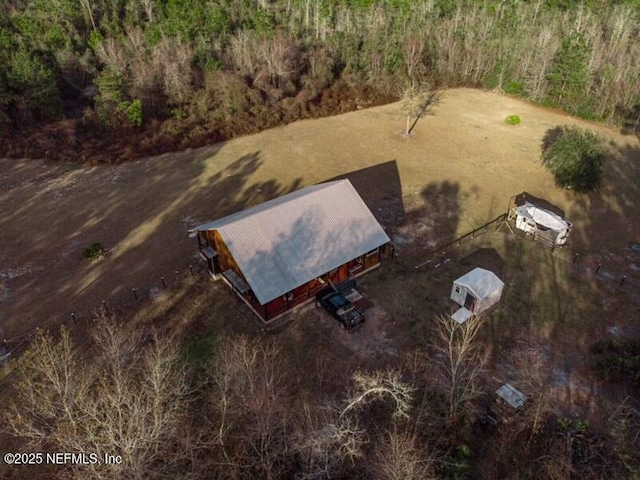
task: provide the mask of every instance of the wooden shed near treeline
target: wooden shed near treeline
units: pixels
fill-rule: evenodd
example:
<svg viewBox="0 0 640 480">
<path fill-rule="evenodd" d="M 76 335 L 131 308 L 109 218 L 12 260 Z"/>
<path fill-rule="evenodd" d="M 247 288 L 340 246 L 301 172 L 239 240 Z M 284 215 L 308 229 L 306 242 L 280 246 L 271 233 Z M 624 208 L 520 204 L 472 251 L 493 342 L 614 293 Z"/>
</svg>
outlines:
<svg viewBox="0 0 640 480">
<path fill-rule="evenodd" d="M 201 256 L 207 263 L 209 272 L 216 278 L 225 281 L 263 321 L 269 321 L 298 305 L 312 299 L 319 290 L 331 284 L 337 284 L 378 267 L 383 255 L 392 253 L 393 247 L 386 233 L 348 180 L 341 180 L 308 187 L 194 228 L 190 232 L 197 234 Z"/>
</svg>

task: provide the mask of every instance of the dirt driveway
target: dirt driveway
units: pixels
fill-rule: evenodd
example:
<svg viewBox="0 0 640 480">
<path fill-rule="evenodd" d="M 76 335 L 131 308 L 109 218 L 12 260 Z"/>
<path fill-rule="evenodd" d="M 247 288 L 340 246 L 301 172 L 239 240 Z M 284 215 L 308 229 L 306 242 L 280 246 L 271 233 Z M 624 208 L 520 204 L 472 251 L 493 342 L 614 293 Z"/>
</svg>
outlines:
<svg viewBox="0 0 640 480">
<path fill-rule="evenodd" d="M 400 247 L 413 240 L 427 247 L 479 225 L 505 211 L 511 196 L 526 191 L 559 205 L 575 225 L 574 245 L 592 251 L 640 240 L 637 206 L 640 202 L 640 143 L 635 136 L 623 136 L 611 129 L 593 125 L 495 93 L 466 89 L 445 91 L 430 115 L 419 121 L 411 138 L 402 137 L 404 122 L 397 103 L 325 119 L 308 120 L 205 148 L 160 156 L 117 166 L 81 167 L 74 164 L 71 151 L 68 164 L 34 160 L 0 160 L 0 315 L 7 339 L 40 326 L 68 321 L 71 311 L 84 318 L 104 300 L 111 306 L 130 299 L 134 287 L 142 295 L 160 287 L 162 276 L 168 284 L 198 261 L 195 240 L 187 238 L 188 228 L 304 186 L 339 177 L 348 177 Z M 560 124 L 578 124 L 593 128 L 607 138 L 609 149 L 603 188 L 595 194 L 578 196 L 555 187 L 552 177 L 540 166 L 540 146 L 544 132 Z M 82 258 L 82 249 L 98 240 L 111 250 L 109 256 L 93 263 Z M 512 113 L 520 116 L 523 124 L 509 127 L 503 119 Z"/>
</svg>

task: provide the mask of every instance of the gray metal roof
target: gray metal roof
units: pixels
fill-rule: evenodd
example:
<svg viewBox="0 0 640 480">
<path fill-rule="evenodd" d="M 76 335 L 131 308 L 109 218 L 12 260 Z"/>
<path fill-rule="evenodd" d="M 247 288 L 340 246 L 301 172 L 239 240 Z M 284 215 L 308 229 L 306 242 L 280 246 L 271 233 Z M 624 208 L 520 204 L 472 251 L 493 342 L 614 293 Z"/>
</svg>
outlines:
<svg viewBox="0 0 640 480">
<path fill-rule="evenodd" d="M 511 406 L 516 409 L 520 408 L 526 401 L 527 397 L 510 384 L 503 384 L 496 392 L 496 396 L 497 395 L 505 401 Z"/>
<path fill-rule="evenodd" d="M 225 242 L 259 302 L 264 304 L 353 259 L 391 241 L 348 180 L 339 180 L 305 188 L 217 220 L 196 227 L 192 231 L 217 230 Z"/>
<path fill-rule="evenodd" d="M 550 211 L 534 205 L 526 201 L 524 204 L 515 208 L 516 214 L 522 216 L 531 220 L 538 224 L 559 232 L 563 232 L 571 229 L 572 224 L 565 219 Z"/>
<path fill-rule="evenodd" d="M 477 298 L 485 298 L 504 287 L 504 283 L 491 271 L 478 267 L 455 280 L 454 283 L 466 287 L 474 292 Z"/>
</svg>

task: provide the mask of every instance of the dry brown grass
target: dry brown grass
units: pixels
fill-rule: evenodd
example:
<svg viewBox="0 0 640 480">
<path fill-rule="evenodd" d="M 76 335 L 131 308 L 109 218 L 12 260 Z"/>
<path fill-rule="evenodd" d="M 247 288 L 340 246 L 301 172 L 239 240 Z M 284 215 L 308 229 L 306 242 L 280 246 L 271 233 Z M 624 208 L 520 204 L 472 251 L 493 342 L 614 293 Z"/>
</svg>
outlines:
<svg viewBox="0 0 640 480">
<path fill-rule="evenodd" d="M 146 295 L 159 287 L 162 275 L 173 285 L 175 269 L 183 276 L 190 263 L 197 265 L 195 240 L 187 238 L 186 231 L 195 225 L 304 186 L 347 175 L 397 241 L 401 254 L 420 256 L 420 249 L 478 226 L 505 210 L 510 197 L 525 190 L 559 205 L 575 225 L 574 244 L 585 250 L 598 251 L 639 238 L 640 230 L 635 206 L 640 201 L 639 182 L 640 141 L 634 136 L 623 136 L 604 126 L 588 125 L 604 135 L 610 145 L 602 191 L 581 197 L 556 187 L 550 174 L 540 165 L 540 143 L 546 130 L 560 124 L 586 124 L 579 120 L 495 93 L 466 89 L 446 90 L 432 115 L 419 120 L 411 138 L 403 137 L 404 120 L 398 103 L 330 118 L 303 121 L 209 147 L 164 155 L 122 165 L 86 168 L 36 160 L 0 160 L 0 247 L 3 257 L 0 278 L 4 281 L 0 307 L 0 316 L 7 319 L 5 336 L 12 337 L 37 326 L 68 322 L 70 311 L 86 319 L 89 309 L 98 307 L 104 298 L 113 307 L 132 300 L 131 287 Z M 82 249 L 97 240 L 112 250 L 110 255 L 94 263 L 82 259 Z M 510 113 L 521 116 L 523 124 L 513 127 L 503 122 Z"/>
</svg>

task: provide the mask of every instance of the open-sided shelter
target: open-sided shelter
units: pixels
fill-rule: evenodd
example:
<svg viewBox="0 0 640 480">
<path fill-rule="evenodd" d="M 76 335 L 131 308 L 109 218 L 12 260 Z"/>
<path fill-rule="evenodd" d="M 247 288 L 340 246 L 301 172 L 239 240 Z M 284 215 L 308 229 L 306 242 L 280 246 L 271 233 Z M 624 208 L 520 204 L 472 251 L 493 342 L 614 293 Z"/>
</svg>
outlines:
<svg viewBox="0 0 640 480">
<path fill-rule="evenodd" d="M 223 278 L 263 321 L 271 320 L 293 307 L 313 298 L 318 291 L 331 283 L 337 284 L 379 266 L 382 254 L 392 251 L 391 241 L 348 179 L 308 187 L 195 228 L 191 232 L 197 233 L 201 255 L 207 262 L 210 273 L 216 278 Z"/>
<path fill-rule="evenodd" d="M 473 315 L 478 315 L 492 306 L 500 300 L 504 286 L 504 283 L 491 271 L 478 267 L 457 279 L 453 283 L 451 294 L 450 298 L 463 308 L 455 312 L 452 318 L 459 323 L 463 323 Z"/>
<path fill-rule="evenodd" d="M 562 217 L 551 211 L 526 201 L 525 203 L 514 208 L 515 219 L 517 228 L 542 239 L 546 239 L 552 245 L 565 245 L 572 227 L 572 224 Z"/>
</svg>

